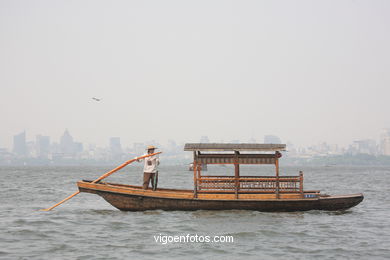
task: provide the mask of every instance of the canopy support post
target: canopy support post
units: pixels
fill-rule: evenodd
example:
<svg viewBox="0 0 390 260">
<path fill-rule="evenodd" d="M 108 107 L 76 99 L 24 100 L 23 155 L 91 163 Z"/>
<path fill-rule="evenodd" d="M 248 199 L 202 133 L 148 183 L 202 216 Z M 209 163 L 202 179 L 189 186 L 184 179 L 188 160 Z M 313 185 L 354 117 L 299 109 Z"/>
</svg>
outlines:
<svg viewBox="0 0 390 260">
<path fill-rule="evenodd" d="M 304 198 L 303 185 L 303 172 L 301 171 L 299 172 L 300 176 L 300 193 L 302 197 L 303 198 Z"/>
<path fill-rule="evenodd" d="M 198 181 L 197 177 L 198 165 L 196 153 L 194 150 L 194 160 L 193 164 L 194 178 L 194 198 L 197 198 L 197 191 L 198 187 L 197 183 Z"/>
<path fill-rule="evenodd" d="M 238 199 L 239 186 L 240 184 L 239 179 L 240 175 L 239 158 L 238 159 L 239 152 L 237 151 L 235 151 L 235 158 L 234 162 L 235 170 L 235 198 Z"/>
<path fill-rule="evenodd" d="M 279 189 L 280 188 L 279 185 L 280 187 L 279 178 L 279 161 L 277 157 L 276 156 L 275 154 L 276 159 L 275 157 L 276 176 L 276 198 L 278 199 L 280 198 Z"/>
</svg>

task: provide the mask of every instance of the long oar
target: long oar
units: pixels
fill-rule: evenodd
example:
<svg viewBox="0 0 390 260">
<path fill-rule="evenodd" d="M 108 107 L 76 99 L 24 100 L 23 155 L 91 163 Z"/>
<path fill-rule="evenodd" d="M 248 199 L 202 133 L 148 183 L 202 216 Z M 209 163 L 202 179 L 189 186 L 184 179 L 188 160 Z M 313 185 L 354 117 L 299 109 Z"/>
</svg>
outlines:
<svg viewBox="0 0 390 260">
<path fill-rule="evenodd" d="M 135 158 L 126 162 L 114 169 L 108 172 L 101 176 L 97 179 L 93 181 L 92 182 L 92 183 L 96 183 L 101 180 L 108 177 L 109 176 L 115 172 L 121 169 L 131 163 L 137 160 L 138 160 L 155 155 L 162 153 L 160 152 L 156 152 L 158 153 L 154 153 Z M 54 208 L 58 206 L 68 200 L 80 193 L 80 191 L 78 191 L 76 192 L 53 206 L 46 209 L 41 209 L 41 211 L 49 211 Z"/>
</svg>

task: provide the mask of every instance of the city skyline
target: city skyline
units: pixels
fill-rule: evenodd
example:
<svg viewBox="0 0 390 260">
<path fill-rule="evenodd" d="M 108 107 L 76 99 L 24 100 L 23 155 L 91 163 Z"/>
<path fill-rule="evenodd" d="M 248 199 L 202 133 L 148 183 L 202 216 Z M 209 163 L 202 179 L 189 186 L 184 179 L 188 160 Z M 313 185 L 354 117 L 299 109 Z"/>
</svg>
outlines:
<svg viewBox="0 0 390 260">
<path fill-rule="evenodd" d="M 158 135 L 148 136 L 142 140 L 156 140 L 159 142 L 168 142 L 168 140 L 174 140 L 181 143 L 192 142 L 198 142 L 201 136 L 209 136 L 215 142 L 228 142 L 236 140 L 243 140 L 243 142 L 247 142 L 250 140 L 257 140 L 258 142 L 264 139 L 264 136 L 272 134 L 273 133 L 267 132 L 262 133 L 253 131 L 249 134 L 235 135 L 226 138 L 210 135 L 206 135 L 208 134 L 203 132 L 196 135 L 189 135 L 188 139 L 184 138 L 176 139 L 172 136 L 161 138 L 157 138 Z M 314 144 L 327 143 L 336 144 L 340 146 L 347 146 L 357 140 L 366 139 L 372 139 L 376 141 L 380 141 L 380 130 L 390 128 L 384 127 L 379 129 L 373 134 L 366 136 L 362 134 L 355 137 L 351 136 L 348 140 L 344 140 L 341 142 L 332 141 L 332 139 L 318 139 L 317 141 L 309 142 L 294 142 L 293 139 L 276 134 L 275 135 L 281 138 L 286 143 L 293 143 L 300 147 L 306 147 Z M 95 144 L 101 146 L 107 145 L 108 141 L 107 141 L 111 136 L 102 136 L 98 139 L 83 135 L 72 129 L 72 132 L 76 139 L 84 140 L 83 143 L 90 144 Z M 58 139 L 62 136 L 64 129 L 70 129 L 68 128 L 64 128 L 54 135 L 39 132 L 33 133 L 26 128 L 18 131 L 20 132 L 26 131 L 27 137 L 29 139 L 34 139 L 37 135 L 50 136 L 53 140 Z M 16 133 L 12 133 L 7 136 L 0 136 L 0 148 L 5 148 L 10 149 L 12 146 L 12 138 Z M 124 136 L 116 135 L 111 135 L 114 136 L 120 136 L 123 142 L 130 143 L 138 142 L 143 139 L 129 136 L 125 134 Z"/>
<path fill-rule="evenodd" d="M 96 147 L 109 149 L 114 152 L 112 153 L 119 154 L 123 153 L 123 150 L 141 144 L 145 146 L 152 144 L 155 145 L 162 145 L 164 147 L 174 144 L 175 146 L 178 144 L 182 145 L 185 143 L 172 139 L 166 140 L 163 142 L 160 140 L 138 140 L 132 143 L 125 143 L 121 141 L 121 137 L 108 137 L 105 145 L 98 145 L 94 143 L 88 143 L 78 140 L 76 141 L 67 129 L 65 129 L 63 134 L 57 141 L 49 136 L 44 136 L 39 134 L 35 136 L 35 142 L 31 139 L 26 138 L 26 131 L 21 132 L 13 136 L 13 144 L 11 148 L 1 147 L 17 154 L 24 155 L 27 153 L 28 148 L 27 144 L 35 144 L 37 150 L 42 150 L 46 155 L 48 152 L 47 148 L 38 148 L 41 146 L 57 145 L 63 147 L 61 153 L 70 154 L 85 150 L 85 147 Z M 284 143 L 292 147 L 287 147 L 287 150 L 295 150 L 316 149 L 322 146 L 329 150 L 344 150 L 353 148 L 364 147 L 368 154 L 382 153 L 380 152 L 385 150 L 384 154 L 390 155 L 390 129 L 382 129 L 377 139 L 364 138 L 364 139 L 355 140 L 347 146 L 342 146 L 338 144 L 327 143 L 325 141 L 307 146 L 300 146 L 287 141 L 282 141 L 277 135 L 265 135 L 262 140 L 252 138 L 248 140 L 239 140 L 239 139 L 224 141 L 226 143 L 248 143 L 252 142 L 261 143 Z M 199 140 L 193 142 L 215 143 L 220 142 L 209 138 L 209 136 L 204 135 L 199 137 Z"/>
<path fill-rule="evenodd" d="M 12 149 L 0 148 L 0 165 L 77 165 L 81 164 L 85 165 L 106 164 L 119 163 L 133 157 L 139 156 L 145 153 L 145 148 L 149 145 L 155 145 L 163 152 L 164 162 L 168 165 L 187 164 L 191 159 L 191 154 L 184 152 L 184 143 L 178 143 L 174 140 L 170 139 L 165 143 L 161 143 L 155 140 L 144 141 L 140 141 L 132 143 L 122 143 L 120 137 L 108 137 L 106 146 L 98 146 L 95 144 L 87 144 L 73 137 L 67 128 L 58 140 L 53 140 L 50 136 L 36 135 L 35 139 L 27 139 L 25 131 L 14 135 Z M 300 147 L 288 142 L 286 151 L 282 153 L 288 158 L 287 163 L 292 164 L 310 164 L 315 163 L 324 164 L 370 164 L 385 165 L 390 163 L 390 129 L 384 129 L 381 133 L 379 142 L 372 139 L 364 139 L 356 140 L 346 147 L 342 147 L 336 144 L 331 144 L 324 142 L 306 147 Z M 284 143 L 279 137 L 274 135 L 265 135 L 263 141 L 256 141 L 263 143 Z M 215 142 L 207 136 L 201 136 L 197 142 Z M 230 143 L 243 143 L 243 140 L 231 140 Z M 257 142 L 253 139 L 248 142 Z"/>
<path fill-rule="evenodd" d="M 362 136 L 359 138 L 355 138 L 348 142 L 347 141 L 340 143 L 331 142 L 327 140 L 320 140 L 317 142 L 305 144 L 295 143 L 288 139 L 283 138 L 278 135 L 270 133 L 267 133 L 261 136 L 259 134 L 255 137 L 253 134 L 247 136 L 243 138 L 232 138 L 230 139 L 214 138 L 204 134 L 202 134 L 190 140 L 179 140 L 172 138 L 165 139 L 161 140 L 151 137 L 144 140 L 138 139 L 134 139 L 124 138 L 121 136 L 109 136 L 105 137 L 101 140 L 97 141 L 89 141 L 83 140 L 82 143 L 86 145 L 96 145 L 100 147 L 104 147 L 109 146 L 109 139 L 113 137 L 120 137 L 122 144 L 126 143 L 130 144 L 140 142 L 145 142 L 152 141 L 160 143 L 168 143 L 171 139 L 178 143 L 183 143 L 199 142 L 201 141 L 201 137 L 206 136 L 214 142 L 235 142 L 238 140 L 243 143 L 252 142 L 255 140 L 258 143 L 262 143 L 267 136 L 276 136 L 282 140 L 283 140 L 283 143 L 290 143 L 297 147 L 303 148 L 324 143 L 335 145 L 342 147 L 347 147 L 356 141 L 361 140 L 369 139 L 379 143 L 380 143 L 381 139 L 381 132 L 386 131 L 390 128 L 383 128 L 378 130 L 375 136 Z M 34 134 L 30 133 L 25 129 L 18 132 L 20 133 L 25 132 L 26 138 L 31 140 L 36 138 L 38 136 L 49 136 L 51 140 L 60 140 L 64 132 L 69 131 L 68 128 L 64 128 L 60 135 L 55 136 L 45 135 L 41 133 Z M 11 150 L 13 146 L 13 137 L 15 136 L 15 132 L 4 142 L 0 144 L 0 148 L 3 148 Z M 77 132 L 72 132 L 76 139 L 81 140 L 80 135 L 77 134 Z"/>
</svg>

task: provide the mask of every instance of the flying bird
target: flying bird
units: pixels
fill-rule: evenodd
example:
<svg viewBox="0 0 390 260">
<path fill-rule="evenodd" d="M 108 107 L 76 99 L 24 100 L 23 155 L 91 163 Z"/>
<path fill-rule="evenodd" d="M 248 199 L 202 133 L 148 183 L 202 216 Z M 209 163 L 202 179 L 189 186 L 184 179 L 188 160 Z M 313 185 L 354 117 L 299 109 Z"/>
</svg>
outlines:
<svg viewBox="0 0 390 260">
<path fill-rule="evenodd" d="M 93 100 L 97 101 L 101 101 L 101 99 L 99 98 L 92 97 Z"/>
</svg>

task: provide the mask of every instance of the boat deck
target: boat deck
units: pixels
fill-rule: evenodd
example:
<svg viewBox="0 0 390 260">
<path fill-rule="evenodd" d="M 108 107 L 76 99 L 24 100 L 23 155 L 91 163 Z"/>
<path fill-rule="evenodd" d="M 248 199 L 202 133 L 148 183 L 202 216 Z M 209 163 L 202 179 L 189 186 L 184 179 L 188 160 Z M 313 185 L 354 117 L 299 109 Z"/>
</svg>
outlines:
<svg viewBox="0 0 390 260">
<path fill-rule="evenodd" d="M 121 184 L 101 182 L 102 183 L 90 183 L 92 181 L 84 180 L 77 183 L 78 187 L 88 189 L 91 194 L 93 190 L 100 191 L 112 192 L 116 193 L 137 195 L 153 197 L 175 198 L 190 199 L 194 199 L 194 190 L 178 189 L 158 188 L 154 191 L 150 189 L 145 190 L 140 186 Z M 214 200 L 256 200 L 277 199 L 276 194 L 272 192 L 253 192 L 249 191 L 240 193 L 236 195 L 234 191 L 205 191 L 197 194 L 197 199 Z M 279 194 L 279 199 L 315 199 L 321 196 L 320 191 L 314 190 L 304 191 L 304 196 L 298 192 L 283 193 Z"/>
</svg>

